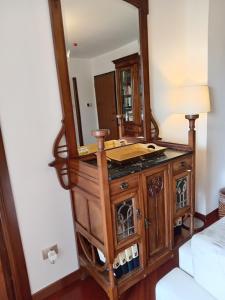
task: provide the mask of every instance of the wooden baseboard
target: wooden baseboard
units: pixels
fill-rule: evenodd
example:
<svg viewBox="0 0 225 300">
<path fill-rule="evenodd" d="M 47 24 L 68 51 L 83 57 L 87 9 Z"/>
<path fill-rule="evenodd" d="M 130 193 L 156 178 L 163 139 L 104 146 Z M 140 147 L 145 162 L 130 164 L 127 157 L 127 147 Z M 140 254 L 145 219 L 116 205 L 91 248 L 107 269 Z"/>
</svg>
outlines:
<svg viewBox="0 0 225 300">
<path fill-rule="evenodd" d="M 198 218 L 204 221 L 205 225 L 204 227 L 206 227 L 210 226 L 210 225 L 220 219 L 219 218 L 218 208 L 216 209 L 207 215 L 204 215 L 196 212 L 195 215 Z"/>
<path fill-rule="evenodd" d="M 32 299 L 35 300 L 43 300 L 57 292 L 58 292 L 63 289 L 79 280 L 82 276 L 82 272 L 81 269 L 79 269 L 68 275 L 53 283 L 34 294 L 32 295 Z"/>
</svg>

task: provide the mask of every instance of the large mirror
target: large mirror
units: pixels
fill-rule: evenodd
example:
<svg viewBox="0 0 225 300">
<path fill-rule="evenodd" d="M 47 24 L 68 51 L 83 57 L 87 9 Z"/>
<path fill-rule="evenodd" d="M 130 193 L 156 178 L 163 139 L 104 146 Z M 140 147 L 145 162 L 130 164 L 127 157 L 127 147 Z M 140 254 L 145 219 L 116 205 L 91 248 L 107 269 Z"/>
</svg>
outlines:
<svg viewBox="0 0 225 300">
<path fill-rule="evenodd" d="M 150 142 L 158 138 L 158 127 L 151 113 L 149 83 L 148 38 L 148 27 L 147 23 L 148 7 L 148 0 L 49 0 L 49 4 L 57 68 L 63 115 L 63 126 L 56 141 L 65 133 L 70 158 L 77 156 L 77 146 L 96 142 L 91 136 L 91 130 L 98 128 L 110 128 L 111 134 L 107 139 L 115 139 L 123 137 Z"/>
<path fill-rule="evenodd" d="M 143 136 L 143 110 L 141 90 L 140 63 L 139 14 L 138 8 L 124 1 L 118 0 L 62 0 L 61 2 L 66 50 L 75 124 L 77 141 L 78 145 L 94 143 L 95 141 L 91 134 L 91 130 L 98 128 L 106 128 L 110 129 L 110 134 L 106 139 L 113 140 L 119 138 L 119 132 L 117 115 L 121 115 L 123 130 L 125 136 Z"/>
</svg>

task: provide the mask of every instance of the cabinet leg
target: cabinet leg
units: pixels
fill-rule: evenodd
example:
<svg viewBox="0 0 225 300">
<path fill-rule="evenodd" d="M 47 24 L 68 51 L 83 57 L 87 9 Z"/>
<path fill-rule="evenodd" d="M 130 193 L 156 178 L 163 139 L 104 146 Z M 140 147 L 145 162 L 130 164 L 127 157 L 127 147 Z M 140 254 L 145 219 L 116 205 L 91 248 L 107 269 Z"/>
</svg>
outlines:
<svg viewBox="0 0 225 300">
<path fill-rule="evenodd" d="M 117 287 L 112 287 L 114 288 L 110 288 L 109 293 L 108 295 L 110 300 L 119 300 L 118 291 Z"/>
<path fill-rule="evenodd" d="M 81 268 L 80 278 L 83 282 L 88 276 L 88 272 L 83 268 Z"/>
</svg>

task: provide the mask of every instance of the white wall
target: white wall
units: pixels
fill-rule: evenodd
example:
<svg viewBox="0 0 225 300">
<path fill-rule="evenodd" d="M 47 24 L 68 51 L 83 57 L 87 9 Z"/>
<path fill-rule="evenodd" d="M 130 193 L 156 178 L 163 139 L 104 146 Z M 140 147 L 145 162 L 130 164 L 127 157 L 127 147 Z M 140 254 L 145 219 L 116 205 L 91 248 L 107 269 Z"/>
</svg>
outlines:
<svg viewBox="0 0 225 300">
<path fill-rule="evenodd" d="M 69 65 L 69 69 L 71 84 L 71 89 L 73 90 L 72 81 L 72 77 L 77 77 L 77 87 L 78 91 L 80 108 L 82 129 L 84 144 L 96 143 L 96 139 L 91 136 L 91 131 L 97 129 L 98 127 L 97 112 L 94 87 L 93 83 L 93 79 L 90 59 L 70 58 L 68 65 Z M 88 107 L 86 103 L 91 103 L 93 106 Z M 72 97 L 74 97 L 73 91 L 72 93 Z"/>
<path fill-rule="evenodd" d="M 207 67 L 208 27 L 208 0 L 173 0 L 169 1 L 161 0 L 149 0 L 150 11 L 149 18 L 149 46 L 150 68 L 151 101 L 153 111 L 160 128 L 160 136 L 165 140 L 184 143 L 187 143 L 188 123 L 183 116 L 176 115 L 172 114 L 171 108 L 170 96 L 173 89 L 180 85 L 201 84 L 207 83 Z M 202 114 L 196 123 L 197 131 L 197 175 L 196 210 L 204 214 L 206 211 L 206 193 L 205 189 L 206 181 L 205 173 L 206 163 L 207 131 L 207 116 Z"/>
<path fill-rule="evenodd" d="M 187 47 L 188 52 L 187 59 L 186 79 L 186 83 L 191 84 L 208 84 L 208 27 L 209 5 L 209 0 L 186 0 L 186 17 Z M 196 168 L 196 210 L 203 214 L 207 214 L 206 206 L 207 190 L 207 120 L 208 114 L 200 114 L 200 118 L 196 121 L 197 139 Z"/>
<path fill-rule="evenodd" d="M 56 70 L 53 51 L 48 4 L 47 0 L 26 0 L 14 1 L 2 0 L 0 12 L 0 34 L 1 38 L 0 59 L 0 80 L 1 84 L 0 93 L 0 119 L 6 151 L 10 175 L 18 218 L 32 292 L 35 292 L 78 268 L 72 219 L 69 193 L 65 191 L 59 186 L 54 169 L 48 167 L 48 163 L 53 159 L 52 152 L 53 142 L 60 128 L 61 113 Z M 56 243 L 58 244 L 60 253 L 59 259 L 55 265 L 42 260 L 41 250 Z"/>
<path fill-rule="evenodd" d="M 224 162 L 225 146 L 224 134 L 225 130 L 225 86 L 224 82 L 225 74 L 225 29 L 225 0 L 210 0 L 209 29 L 209 85 L 211 90 L 212 110 L 208 117 L 208 158 L 207 162 L 208 166 L 207 179 L 208 192 L 207 205 L 207 213 L 218 207 L 218 193 L 219 189 L 225 186 L 225 166 Z"/>
<path fill-rule="evenodd" d="M 95 75 L 103 74 L 109 72 L 116 70 L 115 69 L 115 65 L 112 61 L 116 59 L 121 58 L 125 56 L 139 52 L 140 52 L 140 46 L 138 41 L 134 41 L 130 43 L 125 45 L 124 46 L 111 51 L 99 56 L 92 58 L 91 62 L 92 66 L 92 74 Z"/>
</svg>

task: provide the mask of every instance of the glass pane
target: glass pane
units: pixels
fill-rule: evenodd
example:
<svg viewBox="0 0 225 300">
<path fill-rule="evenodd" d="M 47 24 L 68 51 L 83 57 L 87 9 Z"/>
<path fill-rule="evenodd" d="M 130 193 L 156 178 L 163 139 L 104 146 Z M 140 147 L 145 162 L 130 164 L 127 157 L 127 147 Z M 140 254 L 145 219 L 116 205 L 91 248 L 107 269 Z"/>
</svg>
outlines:
<svg viewBox="0 0 225 300">
<path fill-rule="evenodd" d="M 117 240 L 120 241 L 125 238 L 135 233 L 134 218 L 134 211 L 133 198 L 130 198 L 116 205 L 115 210 L 116 208 L 116 216 L 117 236 Z"/>
<path fill-rule="evenodd" d="M 124 118 L 125 121 L 133 121 L 133 100 L 132 89 L 133 91 L 132 84 L 132 78 L 131 69 L 121 70 L 121 86 L 122 92 L 121 90 L 122 100 L 122 111 Z"/>
<path fill-rule="evenodd" d="M 176 208 L 177 210 L 181 208 L 185 207 L 189 204 L 188 201 L 188 178 L 186 175 L 185 177 L 179 178 L 176 182 Z"/>
</svg>

